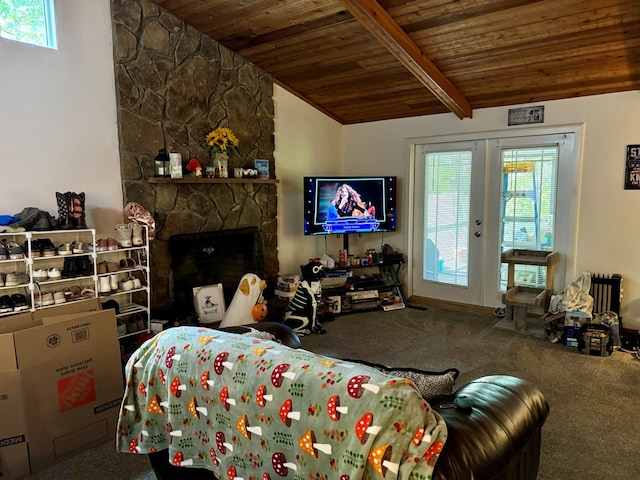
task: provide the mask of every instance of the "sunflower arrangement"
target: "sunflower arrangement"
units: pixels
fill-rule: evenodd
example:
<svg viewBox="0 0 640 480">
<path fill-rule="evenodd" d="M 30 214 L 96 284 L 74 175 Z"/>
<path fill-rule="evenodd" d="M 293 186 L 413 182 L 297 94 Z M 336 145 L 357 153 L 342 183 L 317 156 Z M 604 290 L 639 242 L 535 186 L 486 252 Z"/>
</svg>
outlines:
<svg viewBox="0 0 640 480">
<path fill-rule="evenodd" d="M 229 128 L 223 127 L 218 127 L 207 134 L 205 142 L 208 148 L 212 151 L 218 153 L 228 153 L 229 150 L 238 148 L 239 140 Z"/>
</svg>

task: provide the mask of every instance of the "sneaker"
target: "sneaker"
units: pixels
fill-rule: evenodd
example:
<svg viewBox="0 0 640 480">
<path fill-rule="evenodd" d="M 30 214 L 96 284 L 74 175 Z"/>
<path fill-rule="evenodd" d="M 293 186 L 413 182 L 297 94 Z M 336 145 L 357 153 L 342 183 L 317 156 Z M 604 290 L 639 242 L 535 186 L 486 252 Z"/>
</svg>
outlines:
<svg viewBox="0 0 640 480">
<path fill-rule="evenodd" d="M 53 293 L 53 299 L 55 304 L 59 304 L 66 303 L 66 298 L 64 292 L 60 291 L 57 291 Z"/>
<path fill-rule="evenodd" d="M 58 268 L 54 267 L 50 267 L 47 271 L 48 278 L 53 280 L 62 278 L 61 277 L 61 272 Z"/>
<path fill-rule="evenodd" d="M 106 240 L 107 244 L 107 250 L 110 251 L 118 250 L 118 243 L 115 239 L 111 238 L 107 238 Z"/>
<path fill-rule="evenodd" d="M 95 290 L 91 287 L 86 287 L 81 290 L 80 295 L 85 298 L 95 298 L 96 296 Z"/>
<path fill-rule="evenodd" d="M 16 312 L 29 309 L 29 306 L 28 306 L 26 297 L 24 295 L 15 293 L 11 297 L 11 301 L 13 305 L 13 311 Z"/>
<path fill-rule="evenodd" d="M 123 336 L 127 334 L 127 325 L 124 323 L 119 321 L 118 320 L 117 325 L 118 336 Z"/>
<path fill-rule="evenodd" d="M 42 254 L 38 239 L 31 239 L 33 240 L 28 240 L 23 243 L 22 249 L 26 256 L 30 250 L 31 258 L 36 258 L 41 257 Z"/>
<path fill-rule="evenodd" d="M 8 251 L 6 246 L 6 242 L 3 240 L 4 241 L 0 242 L 0 260 L 7 260 L 8 258 Z"/>
<path fill-rule="evenodd" d="M 133 289 L 133 281 L 130 279 L 124 279 L 119 282 L 120 290 L 125 291 L 129 291 Z"/>
<path fill-rule="evenodd" d="M 42 253 L 42 256 L 47 257 L 51 257 L 56 255 L 57 254 L 56 249 L 54 245 L 51 241 L 50 239 L 40 239 L 39 242 L 40 249 Z"/>
<path fill-rule="evenodd" d="M 88 245 L 88 250 L 94 252 L 100 252 L 107 251 L 108 249 L 108 243 L 106 239 L 97 239 L 94 244 L 93 242 Z"/>
<path fill-rule="evenodd" d="M 0 287 L 4 287 L 5 285 L 6 274 L 1 272 L 0 273 Z"/>
<path fill-rule="evenodd" d="M 5 247 L 7 251 L 10 260 L 16 260 L 25 258 L 25 256 L 22 247 L 16 243 L 12 241 L 8 241 Z"/>
<path fill-rule="evenodd" d="M 142 288 L 142 284 L 140 279 L 136 277 L 129 277 L 130 281 L 131 279 L 133 283 L 133 289 L 138 289 Z"/>
<path fill-rule="evenodd" d="M 13 312 L 13 305 L 11 301 L 11 299 L 9 295 L 4 295 L 0 297 L 0 313 L 4 313 Z"/>
<path fill-rule="evenodd" d="M 37 268 L 33 270 L 33 277 L 34 281 L 45 281 L 49 279 L 48 274 L 46 269 L 42 268 Z"/>
<path fill-rule="evenodd" d="M 53 294 L 49 292 L 50 293 L 45 293 L 41 294 L 40 301 L 40 305 L 44 307 L 45 306 L 49 306 L 54 304 L 55 302 L 54 301 Z"/>
<path fill-rule="evenodd" d="M 5 286 L 15 286 L 24 284 L 29 283 L 29 277 L 27 274 L 20 272 L 12 272 L 8 274 L 7 273 L 5 281 Z"/>
<path fill-rule="evenodd" d="M 70 255 L 72 254 L 72 250 L 71 245 L 70 243 L 61 243 L 58 247 L 58 255 L 65 256 Z"/>
<path fill-rule="evenodd" d="M 71 247 L 73 254 L 81 254 L 85 253 L 84 249 L 84 245 L 83 243 L 78 241 L 75 241 L 71 243 Z"/>
</svg>

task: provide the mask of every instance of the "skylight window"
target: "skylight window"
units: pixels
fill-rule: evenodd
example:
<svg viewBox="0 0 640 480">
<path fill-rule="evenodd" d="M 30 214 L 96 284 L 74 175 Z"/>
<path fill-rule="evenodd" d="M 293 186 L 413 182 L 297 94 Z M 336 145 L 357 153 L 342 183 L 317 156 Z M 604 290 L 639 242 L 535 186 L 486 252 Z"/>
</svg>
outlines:
<svg viewBox="0 0 640 480">
<path fill-rule="evenodd" d="M 0 0 L 0 37 L 11 40 L 51 48 L 57 48 L 55 29 L 54 0 Z"/>
</svg>

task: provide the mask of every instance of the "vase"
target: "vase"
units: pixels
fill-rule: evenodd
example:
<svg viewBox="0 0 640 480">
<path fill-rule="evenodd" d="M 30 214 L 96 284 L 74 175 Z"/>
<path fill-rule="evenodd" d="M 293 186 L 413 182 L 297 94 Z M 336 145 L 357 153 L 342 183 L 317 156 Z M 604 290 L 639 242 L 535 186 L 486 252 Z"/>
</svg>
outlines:
<svg viewBox="0 0 640 480">
<path fill-rule="evenodd" d="M 228 178 L 228 154 L 223 152 L 215 152 L 213 160 L 214 174 L 216 178 Z"/>
</svg>

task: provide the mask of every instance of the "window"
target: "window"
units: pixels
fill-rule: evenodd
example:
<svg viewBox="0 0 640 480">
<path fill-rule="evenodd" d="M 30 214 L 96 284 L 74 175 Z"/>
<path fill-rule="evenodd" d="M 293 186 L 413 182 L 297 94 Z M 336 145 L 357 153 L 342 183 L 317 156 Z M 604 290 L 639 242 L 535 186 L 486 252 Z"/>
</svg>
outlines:
<svg viewBox="0 0 640 480">
<path fill-rule="evenodd" d="M 557 145 L 517 148 L 505 148 L 501 150 L 502 179 L 501 208 L 502 219 L 500 236 L 502 252 L 510 249 L 553 250 L 556 203 L 557 174 L 559 149 Z M 546 268 L 527 265 L 516 265 L 516 283 L 543 289 L 546 281 Z M 507 278 L 507 264 L 503 264 L 500 277 L 500 287 L 505 290 Z"/>
<path fill-rule="evenodd" d="M 0 37 L 30 44 L 52 48 L 56 48 L 55 23 L 55 18 L 53 6 L 53 0 L 0 0 Z"/>
</svg>

